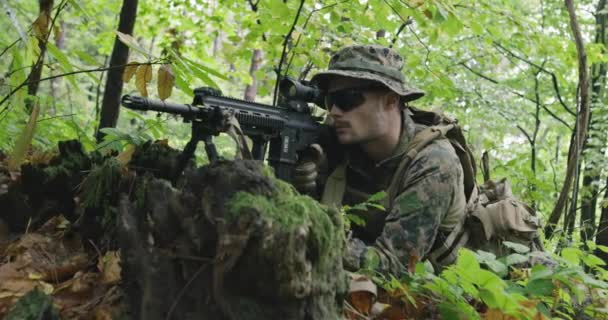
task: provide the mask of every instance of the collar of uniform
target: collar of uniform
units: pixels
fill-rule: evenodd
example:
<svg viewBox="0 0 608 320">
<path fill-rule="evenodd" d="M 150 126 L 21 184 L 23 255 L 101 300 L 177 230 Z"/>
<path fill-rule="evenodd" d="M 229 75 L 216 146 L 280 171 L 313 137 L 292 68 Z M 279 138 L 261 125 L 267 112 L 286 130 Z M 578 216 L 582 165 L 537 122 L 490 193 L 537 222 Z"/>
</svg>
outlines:
<svg viewBox="0 0 608 320">
<path fill-rule="evenodd" d="M 389 163 L 393 160 L 400 159 L 406 151 L 409 143 L 416 131 L 416 126 L 411 117 L 412 113 L 409 108 L 405 108 L 402 112 L 402 116 L 401 133 L 398 144 L 392 154 L 388 157 L 374 164 L 376 168 L 383 166 Z M 366 164 L 369 166 L 372 162 L 366 154 L 358 147 L 351 148 L 346 153 L 345 159 L 347 166 L 362 173 L 366 172 Z"/>
</svg>

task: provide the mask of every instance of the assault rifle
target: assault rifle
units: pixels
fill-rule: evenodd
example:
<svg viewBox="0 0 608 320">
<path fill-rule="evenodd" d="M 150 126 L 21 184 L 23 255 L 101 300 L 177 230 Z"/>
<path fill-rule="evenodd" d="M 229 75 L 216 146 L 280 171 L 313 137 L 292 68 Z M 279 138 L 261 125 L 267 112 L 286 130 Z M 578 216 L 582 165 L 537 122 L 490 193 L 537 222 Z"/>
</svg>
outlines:
<svg viewBox="0 0 608 320">
<path fill-rule="evenodd" d="M 212 163 L 218 159 L 218 154 L 211 138 L 226 130 L 225 119 L 232 114 L 237 119 L 244 134 L 250 137 L 253 143 L 251 152 L 253 159 L 264 160 L 268 144 L 268 162 L 275 170 L 275 176 L 291 183 L 292 172 L 300 153 L 308 146 L 318 140 L 320 135 L 328 129 L 319 123 L 322 118 L 312 116 L 307 102 L 319 103 L 321 96 L 319 89 L 285 77 L 280 86 L 283 98 L 279 107 L 222 96 L 219 90 L 208 87 L 194 89 L 194 99 L 192 104 L 181 104 L 128 95 L 122 97 L 123 106 L 136 110 L 149 110 L 179 115 L 192 124 L 192 132 L 191 137 L 178 159 L 174 177 L 179 175 L 193 156 L 199 141 L 204 141 L 207 156 Z"/>
</svg>

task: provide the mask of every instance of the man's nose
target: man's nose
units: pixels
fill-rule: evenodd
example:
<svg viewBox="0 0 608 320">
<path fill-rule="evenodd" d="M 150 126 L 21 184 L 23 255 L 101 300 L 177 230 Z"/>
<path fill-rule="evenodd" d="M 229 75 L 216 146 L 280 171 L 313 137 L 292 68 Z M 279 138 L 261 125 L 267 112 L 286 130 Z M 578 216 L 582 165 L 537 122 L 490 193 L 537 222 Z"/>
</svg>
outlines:
<svg viewBox="0 0 608 320">
<path fill-rule="evenodd" d="M 339 117 L 343 115 L 343 111 L 338 107 L 334 104 L 331 106 L 330 107 L 330 113 L 329 111 L 330 116 L 334 117 Z"/>
</svg>

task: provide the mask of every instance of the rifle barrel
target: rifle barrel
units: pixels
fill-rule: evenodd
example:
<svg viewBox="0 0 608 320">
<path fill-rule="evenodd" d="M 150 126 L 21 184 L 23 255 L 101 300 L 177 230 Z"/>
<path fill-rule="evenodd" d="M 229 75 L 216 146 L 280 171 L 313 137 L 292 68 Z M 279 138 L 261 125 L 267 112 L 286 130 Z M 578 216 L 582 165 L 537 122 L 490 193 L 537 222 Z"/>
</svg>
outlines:
<svg viewBox="0 0 608 320">
<path fill-rule="evenodd" d="M 130 109 L 137 110 L 143 110 L 145 111 L 150 110 L 168 113 L 181 115 L 186 117 L 190 116 L 194 116 L 200 112 L 199 108 L 186 104 L 180 104 L 171 102 L 167 102 L 159 100 L 155 100 L 137 96 L 127 95 L 123 95 L 121 103 L 126 107 Z"/>
</svg>

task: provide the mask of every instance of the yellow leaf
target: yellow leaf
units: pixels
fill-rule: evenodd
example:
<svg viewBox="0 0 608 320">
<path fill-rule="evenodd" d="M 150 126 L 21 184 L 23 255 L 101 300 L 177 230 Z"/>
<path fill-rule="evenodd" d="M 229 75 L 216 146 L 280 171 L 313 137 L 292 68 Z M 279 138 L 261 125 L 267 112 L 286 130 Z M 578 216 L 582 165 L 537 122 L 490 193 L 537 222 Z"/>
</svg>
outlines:
<svg viewBox="0 0 608 320">
<path fill-rule="evenodd" d="M 39 40 L 45 39 L 47 35 L 48 31 L 49 23 L 49 17 L 46 12 L 42 12 L 33 23 L 32 25 L 32 29 L 34 33 Z"/>
<path fill-rule="evenodd" d="M 126 66 L 124 70 L 122 80 L 123 78 L 123 82 L 128 83 L 135 73 L 138 67 L 139 63 L 137 62 L 131 62 L 130 64 Z"/>
<path fill-rule="evenodd" d="M 146 82 L 150 82 L 152 78 L 152 66 L 148 64 L 147 66 L 146 64 L 146 71 L 144 75 L 145 75 L 145 80 Z"/>
<path fill-rule="evenodd" d="M 60 27 L 61 25 L 62 24 L 58 21 L 56 21 L 54 27 L 53 25 L 54 39 L 57 41 L 61 38 L 63 34 L 63 29 L 62 31 Z"/>
<path fill-rule="evenodd" d="M 41 110 L 37 102 L 33 108 L 33 109 L 28 122 L 26 126 L 23 130 L 20 137 L 17 141 L 8 161 L 8 167 L 10 171 L 16 171 L 22 163 L 25 157 L 25 155 L 31 143 L 37 123 L 37 119 L 40 111 Z"/>
<path fill-rule="evenodd" d="M 28 278 L 34 280 L 38 280 L 42 278 L 43 276 L 40 274 L 33 272 L 32 273 L 28 273 Z"/>
<path fill-rule="evenodd" d="M 142 96 L 146 97 L 148 96 L 147 87 L 147 82 L 149 82 L 151 78 L 152 68 L 149 64 L 143 64 L 138 67 L 136 73 L 136 87 Z"/>
<path fill-rule="evenodd" d="M 166 64 L 161 66 L 158 71 L 158 75 L 157 86 L 159 98 L 163 100 L 167 99 L 171 94 L 175 81 L 175 77 L 172 71 L 171 66 Z"/>
<path fill-rule="evenodd" d="M 46 282 L 42 281 L 39 282 L 39 283 L 43 292 L 48 295 L 51 295 L 54 291 L 54 286 Z"/>
<path fill-rule="evenodd" d="M 123 167 L 127 165 L 130 161 L 135 151 L 136 150 L 135 145 L 128 145 L 122 152 L 115 157 L 116 159 Z"/>
</svg>

